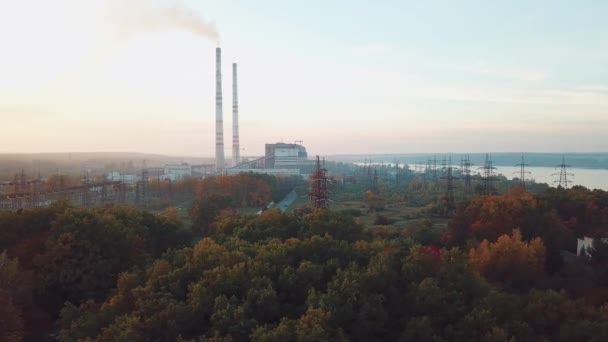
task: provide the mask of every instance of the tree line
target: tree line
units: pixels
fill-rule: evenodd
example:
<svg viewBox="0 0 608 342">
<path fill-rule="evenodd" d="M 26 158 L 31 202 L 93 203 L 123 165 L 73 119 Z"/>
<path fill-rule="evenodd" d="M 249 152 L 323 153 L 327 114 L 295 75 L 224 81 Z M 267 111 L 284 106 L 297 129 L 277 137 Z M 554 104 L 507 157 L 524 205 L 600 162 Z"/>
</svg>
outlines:
<svg viewBox="0 0 608 342">
<path fill-rule="evenodd" d="M 79 209 L 60 202 L 48 208 L 0 213 L 0 290 L 0 340 L 61 341 L 601 341 L 608 340 L 607 249 L 599 243 L 591 255 L 566 264 L 560 257 L 563 251 L 575 252 L 576 236 L 606 237 L 608 230 L 608 194 L 583 188 L 555 189 L 535 195 L 519 189 L 504 195 L 475 197 L 461 206 L 445 232 L 437 232 L 423 222 L 411 229 L 358 225 L 349 213 L 301 208 L 283 214 L 274 208 L 257 215 L 236 213 L 237 206 L 261 204 L 272 197 L 272 187 L 262 179 L 245 176 L 232 179 L 215 178 L 199 185 L 198 206 L 192 207 L 192 226 L 184 223 L 174 208 L 157 215 L 125 206 Z M 225 197 L 226 202 L 207 213 L 204 220 L 193 219 L 220 197 Z"/>
</svg>

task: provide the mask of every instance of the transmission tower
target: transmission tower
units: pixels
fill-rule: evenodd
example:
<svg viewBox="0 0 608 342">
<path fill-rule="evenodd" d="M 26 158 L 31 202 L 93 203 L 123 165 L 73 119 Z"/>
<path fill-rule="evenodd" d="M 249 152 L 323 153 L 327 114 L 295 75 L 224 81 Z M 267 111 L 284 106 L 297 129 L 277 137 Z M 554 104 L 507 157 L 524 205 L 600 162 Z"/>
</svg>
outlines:
<svg viewBox="0 0 608 342">
<path fill-rule="evenodd" d="M 424 173 L 430 173 L 428 174 L 431 175 L 432 178 L 433 163 L 433 161 L 432 159 L 428 159 L 426 165 L 426 172 Z"/>
<path fill-rule="evenodd" d="M 400 163 L 399 160 L 395 159 L 394 162 L 395 172 L 395 176 L 394 180 L 395 186 L 399 186 L 401 181 Z"/>
<path fill-rule="evenodd" d="M 447 171 L 447 165 L 448 161 L 445 157 L 444 155 L 444 157 L 441 161 L 441 172 L 444 173 Z"/>
<path fill-rule="evenodd" d="M 436 156 L 434 156 L 433 161 L 433 166 L 432 170 L 433 178 L 433 182 L 436 184 L 438 180 L 437 167 L 437 161 Z"/>
<path fill-rule="evenodd" d="M 107 177 L 104 173 L 103 177 L 101 189 L 101 192 L 100 205 L 105 208 L 107 196 Z"/>
<path fill-rule="evenodd" d="M 471 194 L 473 192 L 472 181 L 471 168 L 474 164 L 471 163 L 469 155 L 466 155 L 464 159 L 461 160 L 461 169 L 462 177 L 464 178 L 464 182 L 463 191 L 465 195 Z"/>
<path fill-rule="evenodd" d="M 140 181 L 136 185 L 136 203 L 141 206 L 145 208 L 147 204 L 148 187 L 149 183 L 148 170 L 146 165 L 146 161 L 144 159 L 142 170 L 140 174 Z"/>
<path fill-rule="evenodd" d="M 519 174 L 519 186 L 524 189 L 526 189 L 526 175 L 528 175 L 532 173 L 528 171 L 526 171 L 526 167 L 530 165 L 528 164 L 527 163 L 526 165 L 524 156 L 522 155 L 520 163 L 515 165 L 516 166 L 520 167 L 520 170 L 518 172 L 514 172 Z"/>
<path fill-rule="evenodd" d="M 126 182 L 124 173 L 121 167 L 120 181 L 119 188 L 119 198 L 121 203 L 126 203 Z"/>
<path fill-rule="evenodd" d="M 314 209 L 326 208 L 328 204 L 328 184 L 326 170 L 322 167 L 318 154 L 316 160 L 316 166 L 315 171 L 311 174 L 310 178 L 311 186 L 311 190 L 310 194 L 311 204 Z"/>
<path fill-rule="evenodd" d="M 22 194 L 27 192 L 27 178 L 24 170 L 22 169 L 20 173 L 16 175 L 15 174 L 14 188 L 13 192 L 17 194 Z"/>
<path fill-rule="evenodd" d="M 494 186 L 494 182 L 496 181 L 495 173 L 496 167 L 493 166 L 493 162 L 488 154 L 486 154 L 485 163 L 484 161 L 484 166 L 479 168 L 483 173 L 481 180 L 482 180 L 482 194 L 488 196 L 486 195 L 491 195 L 495 194 L 496 190 Z"/>
<path fill-rule="evenodd" d="M 453 191 L 456 187 L 454 183 L 454 180 L 460 179 L 453 176 L 453 169 L 451 161 L 451 157 L 450 156 L 446 164 L 446 176 L 441 178 L 441 179 L 446 181 L 446 188 L 447 208 L 448 214 L 454 211 L 456 207 L 455 202 L 454 195 L 454 191 Z"/>
<path fill-rule="evenodd" d="M 169 197 L 169 201 L 172 202 L 174 197 L 173 192 L 173 187 L 171 178 L 168 178 L 168 187 Z"/>
<path fill-rule="evenodd" d="M 367 178 L 367 185 L 369 189 L 372 185 L 373 178 L 372 175 L 371 163 L 371 159 L 370 159 L 366 168 Z"/>
<path fill-rule="evenodd" d="M 572 179 L 574 176 L 574 174 L 569 172 L 571 165 L 567 165 L 563 156 L 562 159 L 562 164 L 555 166 L 560 168 L 560 172 L 553 174 L 553 176 L 559 176 L 558 180 L 554 181 L 554 184 L 558 184 L 558 187 L 565 188 L 567 189 L 572 183 L 571 177 Z"/>
<path fill-rule="evenodd" d="M 90 184 L 90 180 L 88 176 L 88 173 L 83 173 L 83 177 L 81 182 L 83 186 L 81 190 L 80 189 L 81 205 L 84 207 L 90 207 L 91 205 L 91 197 L 90 190 L 87 186 Z"/>
<path fill-rule="evenodd" d="M 33 202 L 35 206 L 39 206 L 41 203 L 42 182 L 41 179 L 40 166 L 39 165 L 37 178 L 35 181 L 34 185 Z"/>
<path fill-rule="evenodd" d="M 372 192 L 377 194 L 379 192 L 378 179 L 377 169 L 375 168 L 374 167 L 372 182 L 371 189 L 370 189 Z"/>
</svg>

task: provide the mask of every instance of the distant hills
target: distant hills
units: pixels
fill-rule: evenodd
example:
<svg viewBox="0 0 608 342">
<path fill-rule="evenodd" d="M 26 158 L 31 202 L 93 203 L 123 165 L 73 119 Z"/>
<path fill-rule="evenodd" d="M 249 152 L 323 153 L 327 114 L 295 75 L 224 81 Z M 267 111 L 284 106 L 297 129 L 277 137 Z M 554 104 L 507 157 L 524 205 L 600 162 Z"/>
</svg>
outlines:
<svg viewBox="0 0 608 342">
<path fill-rule="evenodd" d="M 56 173 L 69 174 L 82 174 L 86 173 L 99 174 L 110 171 L 133 172 L 141 170 L 145 161 L 147 167 L 158 167 L 168 164 L 190 163 L 194 164 L 209 163 L 213 162 L 212 158 L 173 156 L 132 152 L 77 152 L 67 153 L 18 153 L 12 154 L 6 153 L 0 154 L 0 180 L 8 180 L 13 179 L 15 175 L 23 170 L 28 177 L 34 177 L 40 172 L 42 178 Z"/>
<path fill-rule="evenodd" d="M 16 154 L 0 153 L 0 180 L 6 180 L 13 179 L 23 169 L 29 177 L 35 177 L 39 171 L 42 177 L 57 173 L 74 174 L 83 174 L 87 172 L 94 174 L 99 174 L 111 171 L 134 172 L 141 170 L 144 160 L 148 167 L 157 167 L 169 164 L 189 163 L 193 164 L 214 163 L 214 158 L 175 156 L 130 152 L 75 152 L 71 153 L 36 153 L 30 154 L 20 153 Z M 575 168 L 602 169 L 608 169 L 608 153 L 513 153 L 490 153 L 491 158 L 495 166 L 513 166 L 521 162 L 521 155 L 525 157 L 526 163 L 533 167 L 554 167 L 561 163 L 562 157 L 566 157 L 566 163 Z M 453 165 L 458 165 L 465 154 L 455 153 L 440 154 L 418 153 L 398 153 L 394 154 L 381 154 L 363 155 L 349 154 L 324 156 L 328 160 L 355 163 L 370 160 L 374 163 L 391 163 L 395 162 L 413 164 L 421 162 L 425 163 L 430 159 L 437 158 L 437 165 L 441 165 L 442 160 L 451 157 Z M 477 166 L 483 165 L 486 153 L 470 153 L 469 155 L 472 163 Z"/>
</svg>

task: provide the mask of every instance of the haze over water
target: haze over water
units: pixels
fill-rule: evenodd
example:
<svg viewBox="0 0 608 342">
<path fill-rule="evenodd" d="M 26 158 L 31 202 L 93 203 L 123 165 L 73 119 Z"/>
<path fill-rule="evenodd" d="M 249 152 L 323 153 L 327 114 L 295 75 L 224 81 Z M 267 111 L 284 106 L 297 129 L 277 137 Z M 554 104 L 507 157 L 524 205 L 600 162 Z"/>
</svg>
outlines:
<svg viewBox="0 0 608 342">
<path fill-rule="evenodd" d="M 570 186 L 580 185 L 590 189 L 595 189 L 608 190 L 608 169 L 569 168 L 567 172 L 575 175 L 569 178 Z M 530 172 L 527 176 L 526 180 L 533 180 L 538 183 L 545 183 L 551 186 L 557 186 L 558 184 L 554 182 L 559 179 L 559 175 L 555 175 L 560 172 L 559 168 L 549 167 L 527 167 L 526 171 Z M 519 174 L 520 168 L 516 166 L 496 166 L 495 175 L 501 174 L 509 179 L 519 178 Z M 409 169 L 414 170 L 426 167 L 426 165 L 422 165 L 413 163 L 415 164 L 409 164 Z M 473 176 L 481 172 L 474 165 L 471 169 Z M 392 163 L 374 163 L 371 165 L 395 165 Z M 358 165 L 362 165 L 365 163 L 354 163 Z"/>
<path fill-rule="evenodd" d="M 597 189 L 608 190 L 608 170 L 604 169 L 594 169 L 572 168 L 567 172 L 574 174 L 574 177 L 568 179 L 572 181 L 572 185 L 580 185 L 592 189 Z M 543 167 L 529 167 L 525 169 L 530 172 L 529 177 L 539 183 L 546 183 L 552 186 L 557 186 L 557 183 L 553 183 L 560 178 L 555 174 L 560 172 L 559 168 Z M 515 178 L 519 178 L 519 174 L 520 168 L 513 166 L 499 166 L 496 171 L 501 174 L 510 179 Z"/>
</svg>

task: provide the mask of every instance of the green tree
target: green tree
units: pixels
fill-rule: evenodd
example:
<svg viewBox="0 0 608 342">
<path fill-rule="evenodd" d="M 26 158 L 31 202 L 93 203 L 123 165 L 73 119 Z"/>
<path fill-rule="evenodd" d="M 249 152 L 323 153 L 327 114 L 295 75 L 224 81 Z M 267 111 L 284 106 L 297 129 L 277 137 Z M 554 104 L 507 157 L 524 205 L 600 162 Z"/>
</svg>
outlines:
<svg viewBox="0 0 608 342">
<path fill-rule="evenodd" d="M 194 226 L 205 232 L 209 232 L 210 225 L 218 215 L 224 210 L 231 208 L 232 203 L 232 199 L 227 196 L 216 194 L 212 194 L 208 195 L 206 194 L 199 197 L 195 200 L 190 212 L 190 216 Z"/>
</svg>

